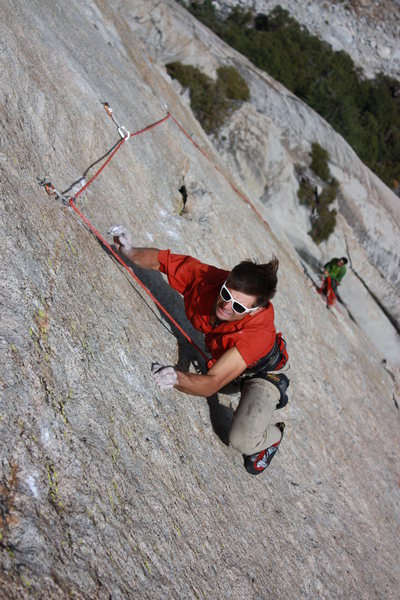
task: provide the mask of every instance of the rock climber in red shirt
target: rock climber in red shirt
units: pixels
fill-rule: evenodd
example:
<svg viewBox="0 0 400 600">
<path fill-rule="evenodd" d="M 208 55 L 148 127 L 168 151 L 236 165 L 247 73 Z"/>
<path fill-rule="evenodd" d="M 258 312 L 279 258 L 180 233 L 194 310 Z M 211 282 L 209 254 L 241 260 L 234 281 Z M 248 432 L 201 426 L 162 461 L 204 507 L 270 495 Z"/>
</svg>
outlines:
<svg viewBox="0 0 400 600">
<path fill-rule="evenodd" d="M 174 254 L 167 250 L 152 248 L 134 248 L 131 231 L 121 225 L 116 225 L 109 230 L 118 252 L 138 267 L 159 271 L 167 275 L 169 285 L 183 295 L 186 315 L 195 328 L 205 334 L 205 344 L 212 357 L 207 364 L 208 370 L 206 374 L 200 374 L 180 371 L 173 367 L 154 363 L 152 369 L 155 380 L 162 390 L 174 388 L 188 394 L 208 397 L 220 391 L 232 381 L 240 381 L 241 397 L 230 428 L 229 438 L 230 444 L 244 455 L 245 467 L 248 472 L 255 475 L 264 471 L 277 451 L 283 435 L 284 423 L 272 423 L 275 409 L 283 407 L 287 402 L 286 390 L 290 382 L 282 371 L 288 368 L 288 358 L 283 337 L 275 331 L 273 306 L 270 301 L 276 291 L 277 281 L 278 259 L 274 258 L 264 265 L 245 260 L 229 271 L 205 264 L 190 256 Z"/>
</svg>

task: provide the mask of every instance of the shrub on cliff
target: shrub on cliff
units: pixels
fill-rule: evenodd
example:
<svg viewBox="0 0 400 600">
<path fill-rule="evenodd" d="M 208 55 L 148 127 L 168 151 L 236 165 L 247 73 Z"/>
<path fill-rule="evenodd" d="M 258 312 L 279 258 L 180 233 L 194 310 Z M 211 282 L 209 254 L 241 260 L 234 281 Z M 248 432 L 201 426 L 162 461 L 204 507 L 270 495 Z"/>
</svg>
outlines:
<svg viewBox="0 0 400 600">
<path fill-rule="evenodd" d="M 317 143 L 312 143 L 311 156 L 312 161 L 311 164 L 311 168 L 319 177 L 325 181 L 328 181 L 330 178 L 330 172 L 328 164 L 328 159 L 329 157 L 328 152 Z"/>
<path fill-rule="evenodd" d="M 230 66 L 223 66 L 217 69 L 217 85 L 222 91 L 226 98 L 233 101 L 238 101 L 240 102 L 249 100 L 250 96 L 249 89 L 246 82 L 234 67 Z"/>
<path fill-rule="evenodd" d="M 322 189 L 321 193 L 318 193 L 317 186 L 313 185 L 304 174 L 302 169 L 298 166 L 298 174 L 300 177 L 300 184 L 297 194 L 300 204 L 308 207 L 311 211 L 311 229 L 308 233 L 317 244 L 328 239 L 329 235 L 334 231 L 336 224 L 336 210 L 329 208 L 336 198 L 338 186 L 338 183 L 331 175 L 328 164 L 329 156 L 328 152 L 315 142 L 312 146 L 311 158 L 312 156 L 311 168 L 317 176 L 326 182 Z"/>
<path fill-rule="evenodd" d="M 185 65 L 179 62 L 174 62 L 166 65 L 168 74 L 179 81 L 183 87 L 190 89 L 191 108 L 204 129 L 208 133 L 215 133 L 224 122 L 230 112 L 234 110 L 244 101 L 248 100 L 250 95 L 248 87 L 245 81 L 235 68 L 231 66 L 220 67 L 217 71 L 217 80 L 215 81 L 192 65 Z"/>
</svg>

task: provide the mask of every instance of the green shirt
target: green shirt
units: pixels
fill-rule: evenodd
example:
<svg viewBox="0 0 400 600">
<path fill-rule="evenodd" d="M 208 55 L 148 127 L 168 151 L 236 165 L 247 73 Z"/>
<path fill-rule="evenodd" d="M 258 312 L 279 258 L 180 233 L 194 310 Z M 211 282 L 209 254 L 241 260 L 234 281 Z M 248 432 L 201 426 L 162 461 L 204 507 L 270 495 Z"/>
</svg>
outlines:
<svg viewBox="0 0 400 600">
<path fill-rule="evenodd" d="M 346 273 L 346 265 L 339 265 L 338 262 L 341 259 L 334 258 L 324 265 L 324 269 L 329 273 L 330 277 L 340 283 Z"/>
</svg>

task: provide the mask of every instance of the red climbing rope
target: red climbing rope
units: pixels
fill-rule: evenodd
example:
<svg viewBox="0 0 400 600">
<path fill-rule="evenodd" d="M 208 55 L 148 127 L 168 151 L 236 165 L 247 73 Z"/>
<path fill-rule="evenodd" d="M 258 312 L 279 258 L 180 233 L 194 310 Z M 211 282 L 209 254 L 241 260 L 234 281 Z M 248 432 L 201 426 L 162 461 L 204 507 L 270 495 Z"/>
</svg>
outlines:
<svg viewBox="0 0 400 600">
<path fill-rule="evenodd" d="M 126 132 L 126 134 L 118 143 L 116 147 L 110 155 L 105 162 L 98 170 L 80 190 L 74 195 L 76 199 L 82 192 L 86 190 L 89 186 L 99 175 L 110 161 L 126 140 L 127 140 L 131 137 L 134 137 L 144 133 L 154 128 L 164 122 L 170 118 L 169 112 L 165 117 L 155 122 L 136 132 L 132 133 Z M 106 107 L 107 114 L 109 114 L 108 109 Z"/>
<path fill-rule="evenodd" d="M 108 115 L 112 118 L 118 129 L 121 139 L 103 164 L 96 172 L 74 196 L 67 201 L 69 205 L 89 228 L 103 245 L 107 248 L 112 255 L 128 272 L 149 296 L 157 306 L 168 318 L 188 341 L 203 357 L 207 362 L 209 359 L 205 354 L 195 343 L 137 276 L 133 271 L 113 249 L 77 207 L 75 201 L 92 183 L 100 174 L 125 142 L 129 139 L 147 132 L 170 119 L 176 124 L 179 129 L 208 161 L 213 162 L 211 157 L 204 151 L 186 131 L 173 115 L 168 112 L 166 116 L 155 122 L 133 133 L 128 131 L 118 123 L 113 114 L 111 107 L 105 102 L 104 107 Z M 268 229 L 270 228 L 268 224 L 250 200 L 232 183 L 221 169 L 214 163 L 214 168 L 221 174 L 236 194 L 246 203 L 250 206 Z M 48 194 L 54 194 L 56 191 L 56 196 L 64 201 L 66 200 L 61 194 L 57 192 L 50 182 L 44 180 L 39 184 L 44 185 Z"/>
<path fill-rule="evenodd" d="M 86 190 L 89 186 L 98 176 L 103 170 L 106 166 L 111 160 L 116 153 L 121 147 L 125 141 L 127 137 L 123 137 L 118 143 L 116 147 L 104 163 L 98 170 L 86 183 L 75 195 L 76 199 L 82 192 Z"/>
<path fill-rule="evenodd" d="M 72 197 L 69 202 L 70 207 L 75 211 L 84 222 L 114 257 L 128 272 L 131 276 L 144 290 L 158 307 L 168 318 L 183 335 L 208 362 L 209 359 L 177 322 L 136 275 L 133 271 L 114 250 L 77 207 Z"/>
</svg>

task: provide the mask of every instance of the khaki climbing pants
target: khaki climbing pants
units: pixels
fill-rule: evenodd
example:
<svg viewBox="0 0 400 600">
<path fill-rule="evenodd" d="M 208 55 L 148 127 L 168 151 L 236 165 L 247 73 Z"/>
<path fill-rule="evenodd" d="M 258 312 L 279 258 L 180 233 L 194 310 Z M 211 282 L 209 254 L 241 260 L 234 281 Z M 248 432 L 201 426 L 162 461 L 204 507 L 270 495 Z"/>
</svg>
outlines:
<svg viewBox="0 0 400 600">
<path fill-rule="evenodd" d="M 253 378 L 245 381 L 243 385 L 240 401 L 238 407 L 235 412 L 230 431 L 229 438 L 230 444 L 237 450 L 243 454 L 250 455 L 267 448 L 277 442 L 281 439 L 281 431 L 276 425 L 272 423 L 275 409 L 280 399 L 280 394 L 278 390 L 274 385 L 262 378 Z"/>
</svg>

